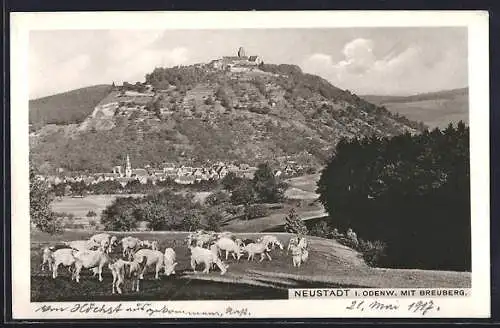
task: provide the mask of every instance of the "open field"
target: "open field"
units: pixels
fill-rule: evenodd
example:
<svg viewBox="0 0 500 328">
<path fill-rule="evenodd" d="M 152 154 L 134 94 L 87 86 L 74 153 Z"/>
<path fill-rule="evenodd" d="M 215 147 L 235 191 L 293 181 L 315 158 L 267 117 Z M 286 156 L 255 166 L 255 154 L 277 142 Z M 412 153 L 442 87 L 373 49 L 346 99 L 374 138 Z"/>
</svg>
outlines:
<svg viewBox="0 0 500 328">
<path fill-rule="evenodd" d="M 99 216 L 104 209 L 113 202 L 114 199 L 118 197 L 139 196 L 141 195 L 113 194 L 108 194 L 106 195 L 89 195 L 82 198 L 74 198 L 69 196 L 65 196 L 60 200 L 54 200 L 51 204 L 52 210 L 55 212 L 59 212 L 72 213 L 76 217 L 85 217 L 89 210 L 93 210 Z"/>
<path fill-rule="evenodd" d="M 314 193 L 315 193 L 316 189 L 317 189 L 317 185 L 316 185 L 320 178 L 320 173 L 315 173 L 317 174 L 306 175 L 285 180 L 290 186 L 291 188 L 295 188 L 300 189 L 307 192 Z"/>
<path fill-rule="evenodd" d="M 60 200 L 54 200 L 51 204 L 52 210 L 55 212 L 60 212 L 71 213 L 76 217 L 85 217 L 89 210 L 93 210 L 100 217 L 101 212 L 118 197 L 140 197 L 144 194 L 105 194 L 101 195 L 90 195 L 80 198 L 74 198 L 70 196 L 65 196 Z M 196 192 L 194 197 L 195 201 L 203 202 L 210 192 Z"/>
<path fill-rule="evenodd" d="M 274 250 L 272 254 L 273 260 L 261 262 L 248 262 L 244 256 L 238 263 L 231 258 L 226 262 L 230 265 L 227 274 L 222 277 L 217 270 L 207 275 L 201 273 L 193 274 L 189 264 L 189 251 L 184 242 L 187 232 L 174 232 L 112 233 L 119 236 L 134 235 L 142 239 L 159 239 L 162 252 L 167 247 L 172 247 L 176 252 L 178 265 L 174 276 L 160 276 L 161 280 L 154 280 L 152 271 L 146 274 L 139 293 L 130 291 L 130 282 L 125 283 L 123 295 L 111 295 L 111 275 L 106 267 L 103 273 L 104 281 L 100 283 L 89 275 L 88 270 L 84 270 L 80 284 L 72 281 L 66 269 L 61 266 L 59 270 L 59 277 L 53 280 L 49 273 L 40 271 L 41 250 L 43 246 L 65 240 L 87 239 L 91 233 L 84 231 L 67 231 L 60 237 L 37 232 L 31 233 L 31 301 L 77 301 L 130 300 L 185 300 L 262 299 L 287 299 L 287 288 L 340 287 L 381 287 L 406 288 L 429 287 L 470 287 L 470 273 L 409 270 L 375 269 L 367 266 L 358 253 L 332 240 L 310 237 L 309 260 L 300 268 L 293 268 L 290 255 L 281 250 Z M 274 234 L 286 245 L 291 235 L 285 233 Z M 262 234 L 254 233 L 235 234 L 241 238 L 256 238 Z"/>
</svg>

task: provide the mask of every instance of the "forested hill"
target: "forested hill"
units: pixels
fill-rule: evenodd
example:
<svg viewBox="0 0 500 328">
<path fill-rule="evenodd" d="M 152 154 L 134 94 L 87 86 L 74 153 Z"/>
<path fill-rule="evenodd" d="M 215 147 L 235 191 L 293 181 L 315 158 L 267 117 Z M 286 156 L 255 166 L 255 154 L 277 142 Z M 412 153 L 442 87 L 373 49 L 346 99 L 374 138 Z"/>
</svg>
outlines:
<svg viewBox="0 0 500 328">
<path fill-rule="evenodd" d="M 46 106 L 44 122 L 54 122 L 32 132 L 30 138 L 32 160 L 49 171 L 57 167 L 95 172 L 107 172 L 115 165 L 123 164 L 124 154 L 130 154 L 134 167 L 159 164 L 165 161 L 199 163 L 209 160 L 235 161 L 251 164 L 266 161 L 272 161 L 281 156 L 289 156 L 304 165 L 318 167 L 330 156 L 337 142 L 343 137 L 368 136 L 392 136 L 407 132 L 415 133 L 424 128 L 423 124 L 412 121 L 366 101 L 348 91 L 339 89 L 320 77 L 303 73 L 298 66 L 264 64 L 250 70 L 234 72 L 216 69 L 207 64 L 158 69 L 146 75 L 145 83 L 129 83 L 106 90 L 107 86 L 96 86 L 91 90 L 102 90 L 102 94 L 94 91 L 84 107 L 78 100 L 70 101 L 73 106 Z M 51 97 L 51 104 L 62 104 L 71 92 Z M 33 106 L 30 113 L 33 121 L 40 121 Z M 81 90 L 75 99 L 85 99 Z M 46 117 L 58 117 L 51 121 Z"/>
<path fill-rule="evenodd" d="M 82 88 L 66 92 L 29 101 L 29 108 L 30 112 L 29 119 L 30 124 L 62 124 L 77 123 L 83 121 L 87 116 L 91 114 L 97 104 L 108 95 L 111 90 L 111 85 L 97 85 L 94 86 Z"/>
</svg>

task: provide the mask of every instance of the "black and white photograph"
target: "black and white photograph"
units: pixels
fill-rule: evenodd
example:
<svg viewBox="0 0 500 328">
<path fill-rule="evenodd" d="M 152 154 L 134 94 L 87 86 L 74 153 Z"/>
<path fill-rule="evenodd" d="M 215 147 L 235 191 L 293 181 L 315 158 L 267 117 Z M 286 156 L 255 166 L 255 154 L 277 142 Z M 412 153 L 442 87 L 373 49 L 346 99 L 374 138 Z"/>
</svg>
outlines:
<svg viewBox="0 0 500 328">
<path fill-rule="evenodd" d="M 190 14 L 193 25 L 159 24 L 160 16 L 151 14 L 151 27 L 118 18 L 121 13 L 99 13 L 100 20 L 82 17 L 46 21 L 45 26 L 32 23 L 23 32 L 18 79 L 20 99 L 11 115 L 24 127 L 12 130 L 13 139 L 26 132 L 13 147 L 13 176 L 23 205 L 13 203 L 13 224 L 13 249 L 24 252 L 26 268 L 16 271 L 14 258 L 13 288 L 24 288 L 25 304 L 53 304 L 25 310 L 37 316 L 64 315 L 54 304 L 78 304 L 65 312 L 98 313 L 100 306 L 144 302 L 202 301 L 194 309 L 201 312 L 204 304 L 235 304 L 225 314 L 252 312 L 252 316 L 270 315 L 265 301 L 283 301 L 273 315 L 306 315 L 359 316 L 461 316 L 449 305 L 483 297 L 488 307 L 469 307 L 469 315 L 488 313 L 490 300 L 483 287 L 489 287 L 489 260 L 480 254 L 488 254 L 489 185 L 479 185 L 489 171 L 489 158 L 478 148 L 488 124 L 487 73 L 477 79 L 483 60 L 472 46 L 470 22 L 487 23 L 487 15 L 443 16 L 442 23 L 430 14 L 428 24 L 409 24 L 374 13 L 370 27 L 362 17 L 332 12 L 303 13 L 306 22 L 330 22 L 338 17 L 337 24 L 279 24 L 288 19 L 286 14 L 269 12 L 253 22 L 252 12 L 216 19 L 217 13 Z M 326 298 L 336 302 L 333 310 L 313 308 Z M 237 305 L 239 301 L 260 304 L 258 309 Z M 162 312 L 149 304 L 142 315 Z M 135 14 L 147 23 L 148 13 Z M 406 295 L 409 301 L 396 301 Z M 218 311 L 212 305 L 205 311 Z"/>
</svg>

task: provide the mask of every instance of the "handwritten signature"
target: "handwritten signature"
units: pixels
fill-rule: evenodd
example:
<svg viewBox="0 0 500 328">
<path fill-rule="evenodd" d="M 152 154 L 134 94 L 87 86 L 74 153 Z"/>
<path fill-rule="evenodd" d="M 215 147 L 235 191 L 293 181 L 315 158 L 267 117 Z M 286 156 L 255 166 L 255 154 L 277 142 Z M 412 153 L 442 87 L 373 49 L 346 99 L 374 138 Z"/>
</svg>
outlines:
<svg viewBox="0 0 500 328">
<path fill-rule="evenodd" d="M 37 308 L 34 312 L 51 313 L 57 312 L 78 313 L 82 313 L 87 314 L 91 313 L 102 314 L 108 314 L 110 315 L 125 312 L 143 313 L 150 316 L 162 314 L 167 315 L 208 316 L 214 316 L 219 317 L 228 316 L 243 317 L 252 316 L 248 308 L 241 308 L 226 307 L 224 311 L 189 311 L 172 308 L 165 305 L 157 307 L 151 303 L 138 303 L 134 306 L 124 306 L 121 302 L 116 305 L 96 304 L 91 302 L 89 303 L 77 303 L 71 306 L 64 306 L 42 305 Z"/>
<path fill-rule="evenodd" d="M 391 303 L 387 302 L 381 303 L 383 302 L 377 301 L 366 302 L 363 300 L 353 300 L 350 305 L 346 307 L 347 310 L 351 310 L 364 311 L 366 309 L 374 311 L 385 311 L 385 312 L 406 310 L 412 313 L 418 313 L 422 315 L 425 315 L 434 311 L 439 312 L 441 308 L 432 301 L 421 301 L 413 302 L 408 305 L 404 306 L 400 305 L 397 301 Z"/>
</svg>

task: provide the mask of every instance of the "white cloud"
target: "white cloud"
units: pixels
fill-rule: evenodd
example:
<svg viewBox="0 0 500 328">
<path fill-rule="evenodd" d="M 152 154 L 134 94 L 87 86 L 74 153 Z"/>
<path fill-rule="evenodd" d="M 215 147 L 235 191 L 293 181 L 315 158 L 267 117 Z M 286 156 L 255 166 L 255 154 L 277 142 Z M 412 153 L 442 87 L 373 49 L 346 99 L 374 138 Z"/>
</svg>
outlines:
<svg viewBox="0 0 500 328">
<path fill-rule="evenodd" d="M 169 67 L 184 64 L 189 60 L 187 48 L 177 47 L 170 50 L 164 49 L 146 49 L 135 53 L 134 55 L 124 59 L 118 64 L 109 67 L 109 69 L 106 75 L 117 82 L 128 81 L 140 81 L 144 80 L 145 74 L 151 72 L 156 67 Z"/>
<path fill-rule="evenodd" d="M 92 82 L 86 73 L 90 66 L 91 61 L 89 55 L 83 54 L 65 61 L 57 63 L 57 72 L 54 72 L 52 66 L 46 65 L 44 66 L 37 56 L 30 56 L 30 69 L 31 67 L 30 85 L 37 86 L 34 88 L 30 88 L 30 98 L 34 98 L 54 93 L 60 91 L 65 91 L 81 87 Z"/>
<path fill-rule="evenodd" d="M 96 84 L 127 81 L 132 82 L 144 80 L 146 74 L 150 72 L 156 67 L 169 67 L 187 63 L 189 59 L 188 49 L 183 47 L 158 47 L 156 42 L 163 35 L 163 31 L 153 31 L 122 30 L 118 31 L 102 31 L 100 36 L 80 38 L 71 33 L 37 35 L 33 42 L 29 57 L 30 73 L 30 95 L 31 99 L 82 87 Z M 62 45 L 61 51 L 57 51 Z"/>
<path fill-rule="evenodd" d="M 106 71 L 106 75 L 112 80 L 121 81 L 142 81 L 146 73 L 149 73 L 154 67 L 161 66 L 173 66 L 186 63 L 188 59 L 188 49 L 181 47 L 177 47 L 169 49 L 154 47 L 155 42 L 162 36 L 163 31 L 117 31 L 109 33 L 111 44 L 107 51 L 111 54 L 110 63 Z"/>
<path fill-rule="evenodd" d="M 361 39 L 356 39 L 344 45 L 343 52 L 345 59 L 336 64 L 337 69 L 344 70 L 349 73 L 361 75 L 367 71 L 373 66 L 376 59 L 373 53 L 373 43 L 371 40 Z"/>
<path fill-rule="evenodd" d="M 444 49 L 429 60 L 426 56 L 426 51 L 421 46 L 409 43 L 403 51 L 390 53 L 382 58 L 377 58 L 374 51 L 376 45 L 372 40 L 362 39 L 354 39 L 344 45 L 342 52 L 344 59 L 335 62 L 332 56 L 321 53 L 311 54 L 303 63 L 304 71 L 323 76 L 336 86 L 354 91 L 359 94 L 395 94 L 424 92 L 456 87 L 462 87 L 467 80 L 466 76 L 456 76 L 458 72 L 463 72 L 464 59 L 455 53 L 453 49 Z"/>
</svg>

